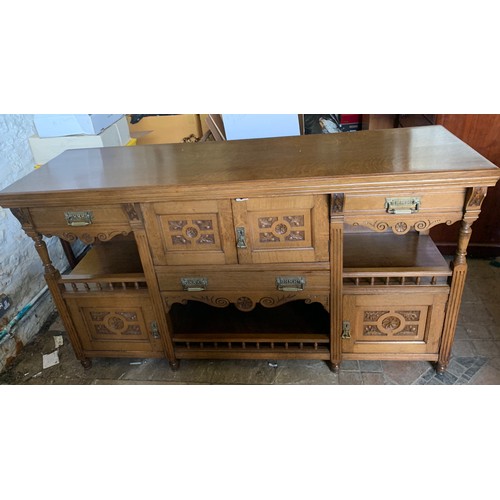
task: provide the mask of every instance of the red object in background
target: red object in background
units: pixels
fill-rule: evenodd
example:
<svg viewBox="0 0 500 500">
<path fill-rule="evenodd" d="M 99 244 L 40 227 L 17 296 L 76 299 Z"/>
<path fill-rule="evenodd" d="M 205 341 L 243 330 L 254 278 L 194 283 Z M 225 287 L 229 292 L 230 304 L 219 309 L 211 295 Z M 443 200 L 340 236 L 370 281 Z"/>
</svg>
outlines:
<svg viewBox="0 0 500 500">
<path fill-rule="evenodd" d="M 361 115 L 355 114 L 341 114 L 340 117 L 340 123 L 343 124 L 361 123 Z"/>
<path fill-rule="evenodd" d="M 340 114 L 340 128 L 342 132 L 347 132 L 356 131 L 361 129 L 362 121 L 362 115 L 348 114 Z"/>
</svg>

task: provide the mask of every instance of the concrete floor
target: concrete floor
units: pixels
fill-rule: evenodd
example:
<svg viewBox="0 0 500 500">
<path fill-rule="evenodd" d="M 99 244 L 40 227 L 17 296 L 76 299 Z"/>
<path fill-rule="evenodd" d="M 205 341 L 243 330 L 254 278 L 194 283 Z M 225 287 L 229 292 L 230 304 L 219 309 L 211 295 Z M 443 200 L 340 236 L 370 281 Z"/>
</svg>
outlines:
<svg viewBox="0 0 500 500">
<path fill-rule="evenodd" d="M 66 333 L 57 313 L 53 315 L 32 342 L 26 346 L 10 367 L 0 375 L 0 384 L 28 385 L 49 384 L 123 384 L 251 384 L 255 385 L 286 384 L 347 385 L 461 385 L 466 384 L 485 385 L 500 384 L 500 268 L 492 264 L 491 260 L 479 259 L 469 259 L 469 270 L 450 364 L 446 373 L 440 376 L 436 374 L 432 364 L 424 361 L 409 362 L 393 361 L 343 361 L 339 375 L 332 373 L 323 361 L 247 361 L 225 360 L 219 361 L 199 360 L 182 360 L 178 371 L 172 372 L 166 360 L 144 359 L 95 358 L 91 370 L 84 370 L 80 363 L 75 357 Z M 58 347 L 59 363 L 43 370 L 42 356 L 55 351 L 55 338 L 62 335 L 63 345 Z"/>
</svg>

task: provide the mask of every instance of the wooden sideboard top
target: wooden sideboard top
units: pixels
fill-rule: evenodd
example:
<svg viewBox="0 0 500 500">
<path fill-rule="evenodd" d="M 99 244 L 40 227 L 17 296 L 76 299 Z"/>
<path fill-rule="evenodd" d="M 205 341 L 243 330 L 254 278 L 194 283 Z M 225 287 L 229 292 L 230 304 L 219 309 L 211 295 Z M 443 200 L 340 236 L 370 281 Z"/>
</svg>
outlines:
<svg viewBox="0 0 500 500">
<path fill-rule="evenodd" d="M 436 186 L 492 186 L 500 177 L 500 169 L 441 126 L 423 127 L 290 137 L 233 141 L 83 149 L 67 151 L 0 192 L 0 206 L 15 207 L 68 203 L 101 202 L 154 201 L 167 196 L 171 199 L 253 196 L 270 194 L 321 193 L 390 187 L 397 189 L 410 189 L 416 186 L 432 189 Z"/>
</svg>

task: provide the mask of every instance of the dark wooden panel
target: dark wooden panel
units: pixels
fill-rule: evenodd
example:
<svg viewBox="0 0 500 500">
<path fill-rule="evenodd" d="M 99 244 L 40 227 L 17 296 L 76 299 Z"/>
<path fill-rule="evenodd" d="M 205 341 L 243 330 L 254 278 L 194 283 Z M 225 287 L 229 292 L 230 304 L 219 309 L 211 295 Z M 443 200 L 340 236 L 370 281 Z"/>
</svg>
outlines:
<svg viewBox="0 0 500 500">
<path fill-rule="evenodd" d="M 442 125 L 493 163 L 500 167 L 500 114 L 478 114 L 474 115 L 444 114 L 435 116 L 437 123 Z M 472 226 L 472 235 L 468 251 L 468 256 L 485 257 L 492 257 L 500 255 L 500 183 L 494 187 L 490 187 L 486 198 L 483 204 L 480 217 Z M 431 229 L 431 236 L 443 253 L 454 253 L 458 237 L 459 223 L 452 226 L 439 226 Z"/>
</svg>

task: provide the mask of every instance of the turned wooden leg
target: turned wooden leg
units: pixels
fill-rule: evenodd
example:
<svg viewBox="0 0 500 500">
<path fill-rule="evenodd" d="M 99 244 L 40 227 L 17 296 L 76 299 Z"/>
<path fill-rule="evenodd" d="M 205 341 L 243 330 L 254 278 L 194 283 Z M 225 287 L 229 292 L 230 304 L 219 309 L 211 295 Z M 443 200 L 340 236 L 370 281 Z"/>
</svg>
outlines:
<svg viewBox="0 0 500 500">
<path fill-rule="evenodd" d="M 448 362 L 438 362 L 436 365 L 436 373 L 439 375 L 443 375 L 447 368 L 448 364 Z"/>
<path fill-rule="evenodd" d="M 173 371 L 177 371 L 179 369 L 180 365 L 179 359 L 174 361 L 169 361 L 169 364 L 172 370 Z"/>
<path fill-rule="evenodd" d="M 340 367 L 340 363 L 327 361 L 327 364 L 330 369 L 333 373 L 339 373 Z"/>
<path fill-rule="evenodd" d="M 91 359 L 87 358 L 86 358 L 82 360 L 81 359 L 81 363 L 84 369 L 87 370 L 91 368 L 92 364 L 92 363 Z"/>
</svg>

